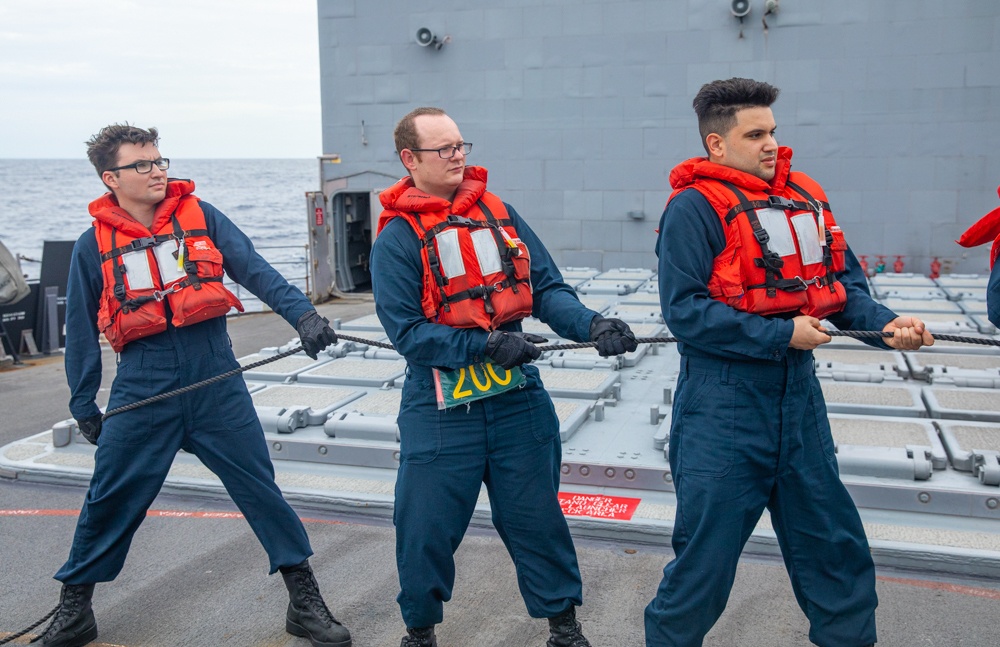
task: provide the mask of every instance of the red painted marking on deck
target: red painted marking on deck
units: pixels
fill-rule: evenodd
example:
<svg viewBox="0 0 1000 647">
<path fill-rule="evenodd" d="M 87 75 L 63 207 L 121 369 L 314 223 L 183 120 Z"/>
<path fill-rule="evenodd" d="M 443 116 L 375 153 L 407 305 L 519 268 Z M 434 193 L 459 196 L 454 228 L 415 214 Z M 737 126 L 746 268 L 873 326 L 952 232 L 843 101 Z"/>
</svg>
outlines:
<svg viewBox="0 0 1000 647">
<path fill-rule="evenodd" d="M 1000 590 L 982 588 L 959 585 L 942 582 L 929 581 L 881 576 L 877 576 L 877 579 L 882 581 L 907 585 L 916 587 L 953 593 L 996 600 L 1000 600 Z"/>
<path fill-rule="evenodd" d="M 78 516 L 79 510 L 31 509 L 14 509 L 12 510 L 0 510 L 0 516 Z"/>
<path fill-rule="evenodd" d="M 582 494 L 567 492 L 559 492 L 558 497 L 564 516 L 585 516 L 610 519 L 630 520 L 641 500 L 637 498 L 621 497 L 614 497 L 599 495 Z"/>
</svg>

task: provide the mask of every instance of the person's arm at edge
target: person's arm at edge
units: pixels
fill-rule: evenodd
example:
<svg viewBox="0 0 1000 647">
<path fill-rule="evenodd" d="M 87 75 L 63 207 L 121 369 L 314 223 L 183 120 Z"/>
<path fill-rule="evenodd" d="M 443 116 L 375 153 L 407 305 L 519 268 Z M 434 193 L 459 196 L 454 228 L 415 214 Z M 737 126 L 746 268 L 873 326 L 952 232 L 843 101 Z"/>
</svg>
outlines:
<svg viewBox="0 0 1000 647">
<path fill-rule="evenodd" d="M 518 235 L 527 247 L 530 255 L 533 298 L 532 315 L 551 327 L 553 331 L 564 338 L 579 342 L 586 342 L 590 340 L 590 327 L 593 320 L 598 314 L 581 303 L 575 290 L 565 283 L 557 266 L 542 242 L 514 208 L 505 203 L 508 214 Z"/>
<path fill-rule="evenodd" d="M 96 399 L 102 378 L 102 353 L 97 326 L 97 315 L 103 283 L 95 231 L 92 227 L 81 235 L 73 249 L 68 277 L 66 300 L 66 345 L 64 355 L 66 377 L 70 390 L 69 410 L 75 419 L 82 420 L 99 416 L 100 412 Z"/>
<path fill-rule="evenodd" d="M 236 282 L 251 292 L 294 327 L 303 314 L 315 308 L 300 289 L 292 285 L 255 250 L 252 241 L 226 216 L 211 204 L 201 201 L 209 236 L 222 253 L 224 271 Z"/>
</svg>

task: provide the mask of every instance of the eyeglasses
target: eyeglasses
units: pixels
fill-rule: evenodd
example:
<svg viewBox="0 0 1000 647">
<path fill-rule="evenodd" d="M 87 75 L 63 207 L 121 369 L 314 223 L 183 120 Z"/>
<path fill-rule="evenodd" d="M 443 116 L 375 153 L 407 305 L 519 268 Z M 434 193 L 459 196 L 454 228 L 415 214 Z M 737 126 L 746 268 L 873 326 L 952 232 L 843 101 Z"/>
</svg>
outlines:
<svg viewBox="0 0 1000 647">
<path fill-rule="evenodd" d="M 151 172 L 154 165 L 160 170 L 165 171 L 169 168 L 170 160 L 166 158 L 160 158 L 155 160 L 141 160 L 132 164 L 106 169 L 108 171 L 117 171 L 127 169 L 134 169 L 139 174 L 147 174 Z"/>
<path fill-rule="evenodd" d="M 408 149 L 414 152 L 437 152 L 440 157 L 444 159 L 452 159 L 459 150 L 465 155 L 469 155 L 472 148 L 472 143 L 466 142 L 456 146 L 448 146 L 436 149 Z"/>
</svg>

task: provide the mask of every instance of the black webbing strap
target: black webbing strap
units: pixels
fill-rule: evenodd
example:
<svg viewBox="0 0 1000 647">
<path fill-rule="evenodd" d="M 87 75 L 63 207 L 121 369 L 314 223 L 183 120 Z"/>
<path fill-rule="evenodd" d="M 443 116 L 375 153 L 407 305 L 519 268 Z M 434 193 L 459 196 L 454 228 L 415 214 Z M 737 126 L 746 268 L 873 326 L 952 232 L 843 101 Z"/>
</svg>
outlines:
<svg viewBox="0 0 1000 647">
<path fill-rule="evenodd" d="M 175 233 L 171 233 L 134 239 L 129 243 L 120 247 L 115 247 L 113 242 L 113 249 L 107 252 L 101 253 L 101 260 L 106 261 L 130 252 L 148 248 L 178 237 Z M 208 229 L 196 229 L 182 232 L 184 236 L 208 236 Z"/>
<path fill-rule="evenodd" d="M 433 243 L 434 235 L 443 228 L 438 229 L 436 225 L 433 229 L 435 233 L 429 233 L 427 229 L 423 226 L 418 213 L 414 212 L 409 215 L 411 215 L 416 226 L 421 233 L 420 238 L 426 252 L 428 259 L 428 264 L 435 282 L 438 287 L 444 310 L 450 312 L 450 307 L 447 301 L 447 296 L 443 288 L 448 284 L 447 277 L 444 276 L 436 250 Z"/>
<path fill-rule="evenodd" d="M 733 184 L 724 180 L 718 180 L 729 188 L 737 198 L 743 208 L 739 213 L 745 213 L 762 252 L 762 257 L 754 259 L 755 265 L 765 270 L 765 284 L 750 287 L 766 288 L 768 297 L 775 297 L 777 289 L 788 290 L 780 271 L 785 263 L 778 254 L 769 249 L 768 243 L 770 239 L 769 235 L 762 225 L 750 200 Z M 800 281 L 793 281 L 796 285 L 800 285 Z M 770 199 L 767 205 L 771 206 Z M 770 196 L 776 198 L 781 196 Z M 758 203 L 763 201 L 754 201 Z M 800 289 L 804 289 L 803 285 Z"/>
<path fill-rule="evenodd" d="M 517 282 L 515 278 L 515 270 L 514 265 L 511 259 L 512 254 L 516 255 L 520 253 L 520 250 L 510 247 L 501 231 L 501 225 L 483 201 L 480 199 L 477 204 L 485 216 L 498 249 L 502 269 L 512 290 L 516 293 L 518 292 Z"/>
<path fill-rule="evenodd" d="M 836 291 L 832 274 L 833 259 L 832 254 L 832 249 L 833 237 L 830 229 L 826 226 L 824 221 L 822 236 L 823 235 L 825 244 L 823 247 L 823 264 L 826 269 L 826 273 L 820 285 L 828 286 L 830 292 Z M 810 204 L 810 210 L 814 212 L 818 228 L 819 226 L 819 215 L 821 211 L 829 211 L 830 207 L 827 202 L 817 200 L 810 195 L 804 188 L 788 179 L 786 185 L 805 197 Z"/>
<path fill-rule="evenodd" d="M 727 225 L 731 223 L 733 219 L 741 213 L 751 209 L 773 208 L 788 211 L 815 211 L 815 205 L 803 201 L 791 200 L 781 196 L 772 195 L 766 200 L 746 200 L 740 204 L 733 207 L 728 211 L 725 217 L 725 221 Z M 723 184 L 732 187 L 727 181 L 720 180 Z"/>
<path fill-rule="evenodd" d="M 102 262 L 111 261 L 115 284 L 113 289 L 113 293 L 115 297 L 120 303 L 124 303 L 126 299 L 126 291 L 124 281 L 124 275 L 125 271 L 123 263 L 120 263 L 118 257 L 110 257 L 105 260 L 102 255 Z M 112 248 L 116 249 L 116 230 L 112 227 L 111 234 L 111 240 Z"/>
</svg>

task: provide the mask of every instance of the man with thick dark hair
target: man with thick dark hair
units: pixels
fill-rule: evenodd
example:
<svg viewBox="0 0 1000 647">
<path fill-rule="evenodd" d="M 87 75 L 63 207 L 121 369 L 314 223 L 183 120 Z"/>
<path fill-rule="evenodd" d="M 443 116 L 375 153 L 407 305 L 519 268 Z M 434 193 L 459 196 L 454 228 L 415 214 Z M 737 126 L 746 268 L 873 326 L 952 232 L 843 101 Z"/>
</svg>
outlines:
<svg viewBox="0 0 1000 647">
<path fill-rule="evenodd" d="M 582 587 L 575 549 L 558 500 L 561 448 L 559 421 L 532 361 L 542 354 L 534 345 L 546 339 L 521 332 L 521 319 L 533 314 L 566 339 L 596 342 L 600 355 L 617 355 L 637 349 L 635 338 L 624 321 L 605 318 L 585 307 L 565 282 L 542 243 L 512 207 L 487 190 L 487 169 L 465 165 L 473 144 L 464 140 L 456 123 L 439 108 L 418 108 L 403 118 L 396 127 L 396 148 L 409 175 L 381 193 L 382 211 L 370 261 L 376 312 L 394 346 L 408 361 L 398 421 L 401 454 L 395 492 L 396 555 L 401 589 L 397 599 L 407 628 L 401 647 L 435 647 L 435 625 L 443 620 L 443 603 L 450 599 L 455 576 L 454 555 L 468 527 L 484 482 L 488 491 L 493 523 L 513 559 L 522 596 L 530 616 L 549 619 L 548 647 L 589 647 L 574 610 L 582 601 Z M 485 644 L 502 644 L 500 636 Z"/>
<path fill-rule="evenodd" d="M 305 352 L 315 359 L 319 351 L 336 341 L 336 336 L 301 291 L 291 285 L 255 251 L 250 240 L 217 209 L 193 196 L 194 182 L 167 178 L 169 160 L 159 155 L 157 130 L 116 124 L 104 128 L 88 142 L 88 156 L 109 192 L 89 205 L 95 226 L 82 234 L 73 249 L 67 292 L 65 367 L 71 392 L 70 409 L 84 438 L 97 446 L 94 471 L 68 560 L 54 577 L 63 583 L 59 610 L 40 641 L 46 647 L 79 647 L 97 638 L 97 626 L 90 603 L 96 583 L 114 580 L 123 567 L 132 538 L 161 487 L 179 449 L 193 453 L 219 477 L 268 553 L 271 573 L 280 570 L 291 599 L 286 614 L 286 631 L 309 639 L 313 646 L 350 647 L 350 633 L 329 613 L 307 559 L 313 554 L 303 524 L 277 488 L 263 433 L 244 381 L 237 375 L 192 392 L 121 413 L 104 421 L 95 400 L 102 376 L 99 336 L 102 332 L 118 355 L 117 373 L 107 406 L 113 410 L 238 368 L 226 330 L 226 313 L 243 305 L 222 285 L 223 270 L 297 328 Z"/>
<path fill-rule="evenodd" d="M 792 150 L 777 145 L 771 106 L 779 89 L 750 79 L 729 79 L 704 85 L 694 101 L 707 157 L 683 161 L 669 174 L 673 191 L 661 220 L 657 245 L 661 307 L 670 330 L 680 341 L 681 366 L 672 415 L 668 455 L 678 502 L 672 539 L 675 558 L 667 565 L 655 599 L 645 608 L 646 647 L 697 647 L 725 609 L 742 549 L 766 507 L 799 604 L 810 621 L 810 641 L 825 647 L 862 647 L 876 642 L 874 567 L 860 517 L 839 476 L 826 408 L 814 368 L 812 349 L 831 340 L 820 321 L 825 318 L 841 329 L 892 331 L 888 346 L 909 351 L 934 342 L 919 319 L 898 316 L 872 299 L 859 264 L 846 243 L 821 186 L 805 174 L 791 171 Z"/>
</svg>

